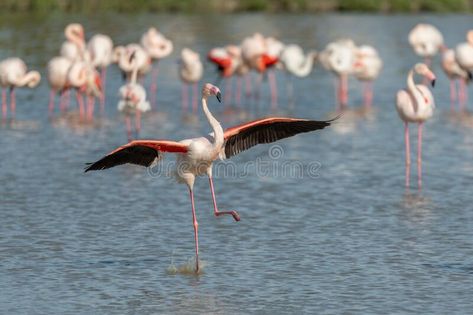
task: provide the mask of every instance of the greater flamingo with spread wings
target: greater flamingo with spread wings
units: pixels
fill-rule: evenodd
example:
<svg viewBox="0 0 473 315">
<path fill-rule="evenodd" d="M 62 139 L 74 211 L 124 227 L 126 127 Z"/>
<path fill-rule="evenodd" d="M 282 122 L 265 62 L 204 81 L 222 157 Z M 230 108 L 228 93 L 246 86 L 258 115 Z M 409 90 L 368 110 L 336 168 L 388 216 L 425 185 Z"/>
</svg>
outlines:
<svg viewBox="0 0 473 315">
<path fill-rule="evenodd" d="M 207 83 L 202 90 L 202 108 L 214 132 L 206 136 L 183 140 L 178 142 L 165 140 L 136 140 L 116 149 L 101 159 L 87 167 L 85 171 L 101 170 L 128 163 L 149 167 L 160 159 L 165 152 L 177 153 L 177 159 L 175 175 L 178 181 L 186 184 L 189 190 L 192 209 L 195 242 L 196 272 L 199 273 L 198 226 L 194 203 L 193 187 L 196 176 L 208 175 L 213 202 L 215 216 L 231 215 L 235 221 L 240 221 L 240 215 L 235 211 L 219 211 L 215 197 L 212 175 L 212 164 L 218 158 L 222 159 L 229 158 L 258 144 L 269 143 L 298 134 L 325 128 L 331 124 L 333 120 L 321 121 L 280 117 L 273 117 L 258 120 L 224 130 L 220 124 L 211 113 L 208 108 L 207 101 L 210 96 L 214 95 L 221 102 L 221 94 L 218 87 Z"/>
</svg>

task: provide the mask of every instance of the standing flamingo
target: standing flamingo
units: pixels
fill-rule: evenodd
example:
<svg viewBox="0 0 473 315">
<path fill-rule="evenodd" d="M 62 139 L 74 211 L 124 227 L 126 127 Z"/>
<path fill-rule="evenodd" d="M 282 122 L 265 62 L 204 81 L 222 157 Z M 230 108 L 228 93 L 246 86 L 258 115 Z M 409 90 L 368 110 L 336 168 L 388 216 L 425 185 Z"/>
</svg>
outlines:
<svg viewBox="0 0 473 315">
<path fill-rule="evenodd" d="M 100 71 L 101 79 L 103 86 L 103 91 L 102 95 L 100 99 L 101 111 L 103 114 L 105 105 L 105 96 L 106 74 L 106 69 L 112 61 L 113 49 L 113 41 L 109 36 L 101 34 L 96 34 L 91 38 L 87 44 L 87 50 L 91 60 L 92 65 Z"/>
<path fill-rule="evenodd" d="M 431 65 L 432 59 L 440 50 L 444 44 L 443 34 L 433 25 L 429 24 L 420 23 L 415 26 L 410 32 L 408 36 L 409 42 L 415 53 L 424 59 L 424 63 L 429 66 Z"/>
<path fill-rule="evenodd" d="M 281 53 L 280 60 L 283 68 L 289 75 L 294 76 L 301 78 L 308 76 L 312 71 L 315 62 L 317 57 L 317 51 L 310 51 L 309 53 L 305 54 L 300 46 L 294 44 L 290 44 L 285 46 Z M 292 78 L 293 77 L 289 78 L 288 91 L 290 102 L 293 103 L 293 87 Z"/>
<path fill-rule="evenodd" d="M 36 87 L 39 84 L 41 77 L 38 71 L 31 71 L 27 72 L 27 66 L 20 58 L 12 57 L 13 58 L 8 58 L 0 62 L 0 84 L 2 88 L 2 118 L 5 123 L 7 112 L 6 88 L 10 88 L 10 107 L 12 120 L 15 118 L 16 110 L 15 88 L 27 86 L 27 87 L 32 88 Z"/>
<path fill-rule="evenodd" d="M 155 28 L 151 27 L 145 32 L 141 38 L 141 44 L 151 58 L 152 60 L 156 60 L 158 64 L 158 62 L 172 53 L 173 49 L 173 45 L 172 41 L 168 39 Z M 155 104 L 156 93 L 157 91 L 157 87 L 158 65 L 153 64 L 151 72 L 151 84 L 150 88 L 152 104 Z"/>
<path fill-rule="evenodd" d="M 450 81 L 450 94 L 451 110 L 453 112 L 457 96 L 456 89 L 456 85 L 455 83 L 458 79 L 460 86 L 460 90 L 458 94 L 458 98 L 460 106 L 460 110 L 463 110 L 465 107 L 465 86 L 468 81 L 472 79 L 472 74 L 460 66 L 455 57 L 455 51 L 452 49 L 448 49 L 445 47 L 442 53 L 442 67 L 445 73 L 448 77 Z"/>
<path fill-rule="evenodd" d="M 337 77 L 337 84 L 336 91 L 338 102 L 337 103 L 338 110 L 342 110 L 346 109 L 348 101 L 348 76 L 353 73 L 354 67 L 356 47 L 353 41 L 349 39 L 340 39 L 340 40 L 330 43 L 327 46 L 319 55 L 319 59 L 323 67 L 329 71 L 333 72 Z"/>
<path fill-rule="evenodd" d="M 142 85 L 140 85 L 137 81 L 138 66 L 134 57 L 132 54 L 129 67 L 133 69 L 130 82 L 122 86 L 119 91 L 120 99 L 118 106 L 118 110 L 124 113 L 128 139 L 130 142 L 132 137 L 132 132 L 130 116 L 134 114 L 135 116 L 135 126 L 136 134 L 139 134 L 141 127 L 141 113 L 151 110 L 150 104 L 146 99 L 146 92 Z"/>
<path fill-rule="evenodd" d="M 409 187 L 410 175 L 410 154 L 409 131 L 408 123 L 418 123 L 418 154 L 417 158 L 418 174 L 418 187 L 421 188 L 422 184 L 422 133 L 423 123 L 427 120 L 432 117 L 435 106 L 433 95 L 429 89 L 424 84 L 415 84 L 414 79 L 414 74 L 418 74 L 421 75 L 431 82 L 432 87 L 434 87 L 436 78 L 433 72 L 429 69 L 427 65 L 422 63 L 417 63 L 409 72 L 407 78 L 407 89 L 398 91 L 397 95 L 396 106 L 399 116 L 404 121 L 405 127 L 405 135 L 406 163 L 406 187 Z"/>
<path fill-rule="evenodd" d="M 270 85 L 272 104 L 273 110 L 277 105 L 277 88 L 275 76 L 273 72 L 268 70 L 279 62 L 279 56 L 284 46 L 282 43 L 273 38 L 266 38 L 259 33 L 255 33 L 255 34 L 244 39 L 241 44 L 242 56 L 244 62 L 252 69 L 258 72 L 260 75 L 257 82 L 256 92 L 255 96 L 259 98 L 261 84 L 264 74 L 267 73 Z"/>
<path fill-rule="evenodd" d="M 79 114 L 81 121 L 85 118 L 89 121 L 93 121 L 94 107 L 94 97 L 100 97 L 102 92 L 102 85 L 100 75 L 89 63 L 83 61 L 72 63 L 67 74 L 67 81 L 70 87 L 76 89 L 76 95 L 79 108 Z M 84 106 L 83 96 L 86 96 L 87 102 L 87 106 Z"/>
<path fill-rule="evenodd" d="M 198 53 L 188 48 L 184 48 L 181 53 L 179 64 L 179 74 L 182 81 L 182 104 L 183 110 L 187 110 L 188 104 L 188 84 L 193 86 L 192 106 L 194 114 L 197 110 L 197 84 L 201 79 L 203 75 L 203 66 Z"/>
<path fill-rule="evenodd" d="M 226 47 L 220 47 L 211 49 L 208 55 L 208 59 L 213 63 L 217 65 L 217 69 L 220 75 L 226 82 L 225 87 L 225 95 L 224 104 L 227 104 L 231 99 L 231 91 L 232 77 L 235 73 L 239 64 L 239 47 L 231 45 Z"/>
<path fill-rule="evenodd" d="M 85 39 L 84 30 L 82 25 L 77 23 L 72 23 L 67 25 L 65 29 L 64 33 L 66 40 L 62 45 L 60 51 L 60 55 L 68 59 L 73 62 L 83 60 L 86 58 L 85 53 Z"/>
<path fill-rule="evenodd" d="M 364 107 L 370 108 L 372 104 L 373 94 L 373 81 L 378 77 L 383 65 L 382 61 L 374 47 L 366 45 L 362 45 L 357 48 L 355 64 L 354 65 L 354 73 L 355 77 L 363 83 L 363 89 Z"/>
<path fill-rule="evenodd" d="M 456 47 L 455 52 L 455 58 L 459 65 L 465 70 L 469 72 L 473 72 L 473 30 L 469 30 L 466 37 L 468 42 L 461 43 Z M 459 94 L 463 104 L 467 102 L 467 94 L 464 80 L 460 80 L 460 89 Z M 465 109 L 464 104 L 462 109 Z"/>
<path fill-rule="evenodd" d="M 131 66 L 129 61 L 132 55 L 138 69 L 138 78 L 141 78 L 151 70 L 151 66 L 152 62 L 150 57 L 144 48 L 138 44 L 132 43 L 124 47 L 122 46 L 117 46 L 114 50 L 114 59 L 117 60 L 119 68 L 120 68 L 125 78 L 130 79 L 134 68 L 129 67 Z"/>
<path fill-rule="evenodd" d="M 47 68 L 48 81 L 51 89 L 50 91 L 49 108 L 49 114 L 53 114 L 55 105 L 54 107 L 56 93 L 59 92 L 60 94 L 60 110 L 65 112 L 65 104 L 64 100 L 65 96 L 65 92 L 69 87 L 67 80 L 67 75 L 72 63 L 68 58 L 60 56 L 52 58 L 48 63 Z"/>
<path fill-rule="evenodd" d="M 178 181 L 187 185 L 190 196 L 194 229 L 196 273 L 199 273 L 198 226 L 194 203 L 193 187 L 196 176 L 208 175 L 215 216 L 232 215 L 235 221 L 240 221 L 240 215 L 235 211 L 219 211 L 216 201 L 212 176 L 212 164 L 218 158 L 224 159 L 229 158 L 258 144 L 269 143 L 298 134 L 325 128 L 331 124 L 332 120 L 324 121 L 275 117 L 258 120 L 230 128 L 224 131 L 220 124 L 210 112 L 207 105 L 208 97 L 214 95 L 221 102 L 221 94 L 219 88 L 208 83 L 202 89 L 202 109 L 213 131 L 209 136 L 183 140 L 179 142 L 164 140 L 136 140 L 118 148 L 96 162 L 88 166 L 85 171 L 101 170 L 128 163 L 135 164 L 148 167 L 159 160 L 164 152 L 177 153 L 177 159 L 175 175 Z"/>
</svg>

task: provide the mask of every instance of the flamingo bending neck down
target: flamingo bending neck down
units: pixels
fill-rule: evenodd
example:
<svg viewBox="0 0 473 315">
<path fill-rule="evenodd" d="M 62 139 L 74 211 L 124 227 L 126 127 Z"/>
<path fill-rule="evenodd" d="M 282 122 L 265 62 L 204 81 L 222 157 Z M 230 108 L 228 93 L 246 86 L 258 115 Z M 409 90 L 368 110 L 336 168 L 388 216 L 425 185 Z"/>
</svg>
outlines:
<svg viewBox="0 0 473 315">
<path fill-rule="evenodd" d="M 182 107 L 183 111 L 186 111 L 189 103 L 188 96 L 188 86 L 192 85 L 192 90 L 193 95 L 192 100 L 192 109 L 194 113 L 197 111 L 198 96 L 197 85 L 201 79 L 203 75 L 203 66 L 198 53 L 188 48 L 184 48 L 181 52 L 179 63 L 179 73 L 182 83 Z"/>
<path fill-rule="evenodd" d="M 363 83 L 363 92 L 364 104 L 365 108 L 371 108 L 373 97 L 373 81 L 378 77 L 383 65 L 382 61 L 374 47 L 366 45 L 363 45 L 357 48 L 356 57 L 354 67 L 354 73 L 355 77 Z"/>
<path fill-rule="evenodd" d="M 410 32 L 408 36 L 409 43 L 416 54 L 424 58 L 424 63 L 428 66 L 430 66 L 432 59 L 442 48 L 444 44 L 443 34 L 433 25 L 429 24 L 420 23 L 415 26 Z"/>
<path fill-rule="evenodd" d="M 152 60 L 156 60 L 158 62 L 162 59 L 168 56 L 172 53 L 173 49 L 173 45 L 172 41 L 168 39 L 154 27 L 150 27 L 148 31 L 143 34 L 141 38 L 141 44 L 150 56 Z M 157 86 L 158 68 L 158 64 L 154 65 L 152 63 L 150 92 L 151 94 L 151 102 L 155 107 L 156 99 Z"/>
<path fill-rule="evenodd" d="M 119 90 L 120 98 L 121 98 L 118 104 L 118 110 L 124 113 L 125 117 L 125 122 L 127 130 L 128 140 L 131 141 L 132 136 L 132 132 L 130 116 L 135 113 L 135 128 L 137 136 L 140 132 L 141 128 L 141 113 L 146 112 L 151 110 L 151 106 L 147 100 L 146 92 L 143 86 L 137 82 L 138 69 L 138 65 L 135 58 L 135 53 L 130 56 L 129 64 L 125 67 L 132 69 L 130 82 L 122 86 Z"/>
<path fill-rule="evenodd" d="M 422 133 L 423 123 L 427 120 L 432 117 L 435 106 L 433 95 L 425 85 L 421 84 L 415 84 L 414 79 L 414 74 L 418 74 L 423 76 L 431 82 L 432 87 L 434 87 L 436 78 L 433 72 L 429 69 L 427 65 L 422 63 L 417 63 L 409 72 L 407 78 L 407 90 L 398 90 L 396 107 L 400 118 L 404 121 L 405 127 L 406 170 L 406 180 L 405 178 L 406 187 L 409 187 L 410 177 L 410 154 L 409 131 L 408 123 L 418 123 L 418 155 L 417 159 L 418 173 L 418 187 L 421 188 L 422 184 Z"/>
<path fill-rule="evenodd" d="M 0 84 L 2 88 L 2 119 L 5 123 L 7 116 L 7 111 L 6 88 L 10 88 L 10 101 L 11 119 L 15 119 L 16 109 L 16 105 L 15 88 L 27 86 L 27 87 L 32 88 L 36 87 L 39 84 L 41 77 L 38 71 L 31 71 L 27 72 L 27 66 L 21 58 L 11 57 L 13 58 L 8 58 L 0 62 Z"/>
<path fill-rule="evenodd" d="M 215 197 L 212 175 L 212 164 L 218 158 L 224 159 L 229 158 L 258 144 L 269 143 L 298 134 L 325 128 L 330 125 L 333 120 L 323 121 L 275 117 L 258 120 L 224 130 L 220 124 L 211 113 L 208 108 L 207 101 L 210 96 L 215 96 L 221 102 L 221 95 L 219 87 L 206 83 L 202 91 L 202 109 L 214 132 L 207 136 L 183 140 L 179 142 L 164 140 L 136 140 L 116 149 L 101 159 L 87 167 L 85 171 L 101 170 L 128 163 L 135 164 L 148 167 L 159 160 L 164 152 L 177 153 L 177 159 L 175 175 L 178 181 L 187 185 L 190 196 L 194 230 L 196 265 L 196 273 L 199 273 L 198 226 L 194 203 L 193 187 L 196 176 L 208 175 L 213 202 L 215 216 L 231 215 L 235 221 L 240 221 L 240 215 L 235 211 L 219 211 Z"/>
</svg>

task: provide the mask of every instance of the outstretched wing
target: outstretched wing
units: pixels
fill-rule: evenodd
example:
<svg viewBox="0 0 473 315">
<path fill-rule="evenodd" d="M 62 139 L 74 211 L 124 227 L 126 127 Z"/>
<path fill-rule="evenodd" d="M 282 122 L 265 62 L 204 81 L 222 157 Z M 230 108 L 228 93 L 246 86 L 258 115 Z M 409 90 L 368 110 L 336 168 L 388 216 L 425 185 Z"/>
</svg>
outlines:
<svg viewBox="0 0 473 315">
<path fill-rule="evenodd" d="M 181 153 L 185 153 L 189 150 L 187 146 L 178 142 L 163 140 L 136 140 L 118 148 L 99 160 L 93 163 L 91 163 L 86 167 L 85 172 L 96 170 L 102 170 L 128 163 L 144 166 L 146 167 L 151 166 L 154 161 L 160 158 L 163 152 Z"/>
<path fill-rule="evenodd" d="M 317 121 L 313 120 L 278 117 L 273 117 L 257 120 L 227 129 L 224 133 L 225 142 L 224 147 L 225 158 L 229 158 L 258 144 L 269 143 L 296 135 L 296 134 L 303 133 L 325 128 L 331 124 L 335 120 L 339 118 L 339 115 L 336 118 L 324 121 Z"/>
</svg>

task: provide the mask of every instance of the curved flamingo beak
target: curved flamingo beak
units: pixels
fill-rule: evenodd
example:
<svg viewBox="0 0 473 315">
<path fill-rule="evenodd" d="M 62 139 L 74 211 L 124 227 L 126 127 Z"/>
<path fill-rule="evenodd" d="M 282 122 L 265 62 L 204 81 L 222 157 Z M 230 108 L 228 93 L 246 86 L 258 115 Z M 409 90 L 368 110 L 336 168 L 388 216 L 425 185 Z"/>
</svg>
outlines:
<svg viewBox="0 0 473 315">
<path fill-rule="evenodd" d="M 430 81 L 431 81 L 431 86 L 434 87 L 435 87 L 436 75 L 435 77 L 434 73 L 429 70 L 428 70 L 426 74 L 425 75 L 426 78 Z"/>
<path fill-rule="evenodd" d="M 217 92 L 216 96 L 217 100 L 221 103 L 222 98 L 221 93 L 222 92 Z"/>
</svg>

